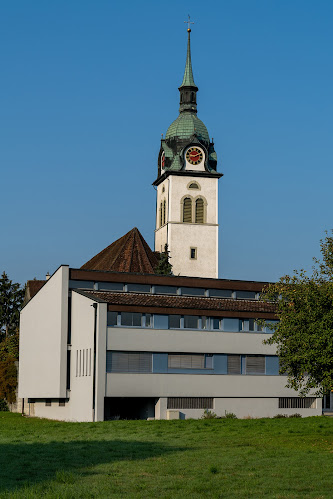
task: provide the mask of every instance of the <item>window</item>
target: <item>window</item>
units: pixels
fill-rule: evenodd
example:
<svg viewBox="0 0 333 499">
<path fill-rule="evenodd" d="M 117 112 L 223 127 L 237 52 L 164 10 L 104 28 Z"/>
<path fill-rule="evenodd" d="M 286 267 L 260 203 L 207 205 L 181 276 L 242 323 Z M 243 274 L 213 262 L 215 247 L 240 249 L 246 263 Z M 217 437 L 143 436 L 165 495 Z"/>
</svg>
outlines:
<svg viewBox="0 0 333 499">
<path fill-rule="evenodd" d="M 193 182 L 189 184 L 188 189 L 199 189 L 199 185 L 195 182 Z"/>
<path fill-rule="evenodd" d="M 192 221 L 192 202 L 191 198 L 187 197 L 186 197 L 183 202 L 183 222 L 187 223 L 191 223 Z"/>
<path fill-rule="evenodd" d="M 160 226 L 164 225 L 163 224 L 163 206 L 161 202 L 160 204 Z"/>
<path fill-rule="evenodd" d="M 189 316 L 185 315 L 184 318 L 184 328 L 198 329 L 199 317 L 200 316 Z"/>
<path fill-rule="evenodd" d="M 237 291 L 236 294 L 237 299 L 256 299 L 256 294 L 258 294 L 254 291 Z"/>
<path fill-rule="evenodd" d="M 175 286 L 170 286 L 156 285 L 155 288 L 155 293 L 158 294 L 177 294 L 177 287 Z"/>
<path fill-rule="evenodd" d="M 256 320 L 251 318 L 249 319 L 241 319 L 240 322 L 240 330 L 243 331 L 258 332 L 262 332 L 263 330 L 262 326 L 258 324 Z"/>
<path fill-rule="evenodd" d="M 113 326 L 117 325 L 117 321 L 118 313 L 116 312 L 110 311 L 108 312 L 107 313 L 107 325 L 109 326 Z"/>
<path fill-rule="evenodd" d="M 185 296 L 204 296 L 205 294 L 205 289 L 201 288 L 196 288 L 184 287 L 182 288 L 181 289 L 181 294 Z"/>
<path fill-rule="evenodd" d="M 70 379 L 71 361 L 71 351 L 69 350 L 67 350 L 67 359 L 66 376 L 66 389 L 69 390 L 70 388 Z"/>
<path fill-rule="evenodd" d="M 64 407 L 65 405 L 65 399 L 59 399 L 59 407 Z"/>
<path fill-rule="evenodd" d="M 316 408 L 316 398 L 314 397 L 307 397 L 303 398 L 293 397 L 280 397 L 279 400 L 278 404 L 278 408 L 285 409 L 312 409 Z"/>
<path fill-rule="evenodd" d="M 198 223 L 204 223 L 204 204 L 203 199 L 200 198 L 196 200 L 195 209 L 195 222 Z"/>
<path fill-rule="evenodd" d="M 142 315 L 141 313 L 125 312 L 121 312 L 121 325 L 124 326 L 134 326 L 141 327 L 141 323 Z"/>
<path fill-rule="evenodd" d="M 164 199 L 163 206 L 163 224 L 167 223 L 166 222 L 166 202 Z"/>
<path fill-rule="evenodd" d="M 123 352 L 107 351 L 107 360 L 106 364 L 108 373 L 114 372 L 141 373 L 152 373 L 152 353 L 148 352 Z"/>
<path fill-rule="evenodd" d="M 241 374 L 241 356 L 239 355 L 228 355 L 227 364 L 227 373 L 230 374 Z"/>
<path fill-rule="evenodd" d="M 103 282 L 99 282 L 98 285 L 98 290 L 113 291 L 123 291 L 123 283 L 115 283 L 117 282 L 111 283 Z"/>
<path fill-rule="evenodd" d="M 205 354 L 168 354 L 168 369 L 205 369 Z"/>
<path fill-rule="evenodd" d="M 246 355 L 246 366 L 245 370 L 246 374 L 265 374 L 265 356 Z"/>
<path fill-rule="evenodd" d="M 180 328 L 181 315 L 169 315 L 169 328 Z"/>
<path fill-rule="evenodd" d="M 209 289 L 209 295 L 210 297 L 214 297 L 231 298 L 232 296 L 232 292 L 231 290 L 217 289 Z"/>
<path fill-rule="evenodd" d="M 211 329 L 220 329 L 220 318 L 216 318 L 212 317 L 211 320 Z"/>
<path fill-rule="evenodd" d="M 152 314 L 145 314 L 145 327 L 152 327 L 152 316 L 153 318 Z"/>
<path fill-rule="evenodd" d="M 46 399 L 45 402 L 45 406 L 51 406 L 51 399 Z"/>
<path fill-rule="evenodd" d="M 190 248 L 190 259 L 197 259 L 197 249 L 195 248 Z"/>
<path fill-rule="evenodd" d="M 127 288 L 128 292 L 135 292 L 150 293 L 150 291 L 151 289 L 149 284 L 143 284 L 133 283 L 129 283 L 131 284 L 127 284 Z"/>
<path fill-rule="evenodd" d="M 167 409 L 213 409 L 213 398 L 209 397 L 168 397 L 167 402 Z"/>
</svg>

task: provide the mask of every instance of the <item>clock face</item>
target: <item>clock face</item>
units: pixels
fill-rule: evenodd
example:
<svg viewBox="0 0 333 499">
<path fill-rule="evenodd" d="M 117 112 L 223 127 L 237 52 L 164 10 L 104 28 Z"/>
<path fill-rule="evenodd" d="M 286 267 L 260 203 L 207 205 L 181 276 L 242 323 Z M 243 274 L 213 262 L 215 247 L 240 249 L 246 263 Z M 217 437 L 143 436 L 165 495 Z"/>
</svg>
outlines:
<svg viewBox="0 0 333 499">
<path fill-rule="evenodd" d="M 191 147 L 187 150 L 186 155 L 186 159 L 189 163 L 193 165 L 197 165 L 202 162 L 203 158 L 203 154 L 202 150 L 196 147 Z"/>
</svg>

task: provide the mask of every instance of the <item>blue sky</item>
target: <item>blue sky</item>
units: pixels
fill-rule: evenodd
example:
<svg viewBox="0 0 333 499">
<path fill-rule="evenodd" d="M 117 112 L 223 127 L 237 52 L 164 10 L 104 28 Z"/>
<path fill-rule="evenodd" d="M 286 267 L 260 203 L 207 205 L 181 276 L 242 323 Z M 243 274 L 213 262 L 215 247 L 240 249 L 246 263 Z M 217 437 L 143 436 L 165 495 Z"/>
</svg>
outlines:
<svg viewBox="0 0 333 499">
<path fill-rule="evenodd" d="M 333 153 L 332 148 L 333 109 L 332 94 L 333 1 L 255 0 L 212 1 L 126 2 L 80 0 L 49 2 L 38 0 L 31 2 L 12 0 L 0 4 L 0 48 L 1 80 L 0 161 L 1 177 L 0 220 L 1 226 L 0 271 L 5 270 L 13 280 L 23 283 L 32 277 L 41 278 L 64 263 L 76 268 L 136 225 L 152 247 L 155 221 L 155 192 L 151 184 L 156 178 L 160 138 L 178 114 L 179 91 L 185 63 L 187 34 L 184 22 L 189 12 L 195 23 L 192 29 L 192 61 L 195 81 L 198 86 L 198 114 L 214 139 L 219 162 L 217 169 L 225 174 L 220 181 L 220 277 L 255 280 L 275 280 L 296 268 L 311 268 L 313 256 L 319 256 L 319 241 L 332 226 Z"/>
</svg>

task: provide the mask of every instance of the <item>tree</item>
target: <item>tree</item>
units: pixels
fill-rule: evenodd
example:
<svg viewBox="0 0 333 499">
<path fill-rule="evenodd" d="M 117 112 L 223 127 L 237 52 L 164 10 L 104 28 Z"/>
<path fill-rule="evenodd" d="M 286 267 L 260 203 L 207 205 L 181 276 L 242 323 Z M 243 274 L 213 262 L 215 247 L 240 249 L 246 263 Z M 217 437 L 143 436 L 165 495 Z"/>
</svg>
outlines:
<svg viewBox="0 0 333 499">
<path fill-rule="evenodd" d="M 293 276 L 286 275 L 276 283 L 270 285 L 263 295 L 263 299 L 275 302 L 279 322 L 274 324 L 267 324 L 274 334 L 264 343 L 277 345 L 277 352 L 280 362 L 280 373 L 285 373 L 289 376 L 287 386 L 299 391 L 303 397 L 312 389 L 316 389 L 316 394 L 322 395 L 333 389 L 333 238 L 326 233 L 326 237 L 321 241 L 321 259 L 314 259 L 315 263 L 310 277 L 304 270 L 296 271 Z"/>
<path fill-rule="evenodd" d="M 19 283 L 14 283 L 10 280 L 4 271 L 0 279 L 0 340 L 17 332 L 19 324 L 19 313 L 23 302 L 24 294 L 24 289 L 21 289 Z"/>
<path fill-rule="evenodd" d="M 160 255 L 159 261 L 158 264 L 155 269 L 155 273 L 161 275 L 173 275 L 172 272 L 172 266 L 169 260 L 170 258 L 169 252 L 167 243 L 166 245 L 165 243 L 164 251 Z"/>
</svg>

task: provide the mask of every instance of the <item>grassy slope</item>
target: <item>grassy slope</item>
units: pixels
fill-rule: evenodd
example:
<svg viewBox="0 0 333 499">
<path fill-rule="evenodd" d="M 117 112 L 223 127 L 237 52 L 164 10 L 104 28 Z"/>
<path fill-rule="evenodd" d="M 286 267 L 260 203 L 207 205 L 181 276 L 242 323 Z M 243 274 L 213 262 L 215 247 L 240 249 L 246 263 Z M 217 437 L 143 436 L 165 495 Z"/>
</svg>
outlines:
<svg viewBox="0 0 333 499">
<path fill-rule="evenodd" d="M 59 497 L 63 498 L 105 497 L 139 497 L 178 498 L 187 497 L 258 498 L 262 497 L 283 498 L 332 498 L 333 445 L 333 418 L 237 420 L 139 421 L 116 421 L 101 423 L 66 423 L 24 418 L 16 414 L 0 413 L 0 497 Z"/>
</svg>

